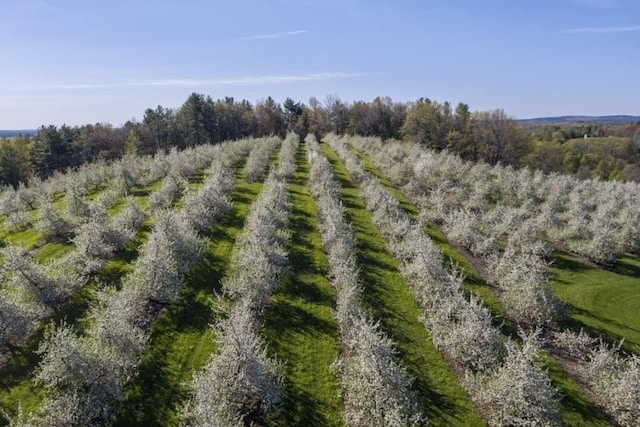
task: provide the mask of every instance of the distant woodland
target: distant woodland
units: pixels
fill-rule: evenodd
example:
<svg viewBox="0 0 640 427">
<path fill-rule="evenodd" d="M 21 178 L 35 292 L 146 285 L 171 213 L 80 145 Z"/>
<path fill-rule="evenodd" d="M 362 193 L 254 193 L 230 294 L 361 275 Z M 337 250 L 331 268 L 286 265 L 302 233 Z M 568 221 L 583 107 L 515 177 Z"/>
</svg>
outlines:
<svg viewBox="0 0 640 427">
<path fill-rule="evenodd" d="M 328 132 L 415 141 L 437 150 L 447 150 L 466 159 L 540 169 L 544 171 L 575 175 L 580 178 L 640 181 L 640 123 L 616 124 L 566 123 L 544 124 L 519 124 L 502 110 L 472 112 L 467 104 L 460 103 L 454 106 L 424 98 L 408 103 L 393 102 L 390 98 L 377 98 L 369 102 L 360 101 L 348 103 L 335 96 L 329 96 L 322 102 L 312 97 L 307 104 L 287 98 L 282 105 L 270 97 L 255 104 L 230 98 L 216 99 L 193 92 L 177 110 L 160 106 L 146 110 L 141 121 L 129 121 L 121 127 L 100 123 L 74 127 L 49 125 L 40 127 L 35 136 L 0 139 L 0 184 L 16 186 L 35 175 L 43 178 L 91 161 L 116 159 L 129 153 L 146 154 L 253 136 L 258 137 L 272 134 L 284 136 L 290 130 L 304 137 L 309 132 L 321 137 Z"/>
</svg>

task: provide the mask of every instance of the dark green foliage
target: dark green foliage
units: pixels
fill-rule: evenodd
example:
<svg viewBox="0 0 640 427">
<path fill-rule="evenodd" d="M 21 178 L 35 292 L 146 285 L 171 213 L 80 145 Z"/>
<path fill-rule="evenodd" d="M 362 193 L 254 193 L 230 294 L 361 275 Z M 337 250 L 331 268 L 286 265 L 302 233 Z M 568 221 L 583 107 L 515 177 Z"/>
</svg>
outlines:
<svg viewBox="0 0 640 427">
<path fill-rule="evenodd" d="M 638 165 L 640 158 L 637 149 L 637 143 L 627 137 L 595 137 L 571 139 L 563 143 L 558 141 L 553 142 L 537 141 L 524 159 L 526 165 L 535 168 L 541 169 L 546 172 L 556 171 L 574 175 L 581 179 L 603 179 L 640 181 L 640 176 Z"/>
<path fill-rule="evenodd" d="M 14 156 L 13 146 L 7 148 L 12 153 L 3 155 L 0 148 L 0 183 L 15 185 L 25 179 L 24 154 L 28 152 L 28 162 L 32 171 L 43 179 L 55 172 L 100 159 L 115 159 L 128 152 L 150 154 L 175 147 L 182 148 L 243 138 L 276 135 L 284 137 L 287 132 L 296 132 L 303 140 L 308 132 L 320 138 L 327 133 L 376 136 L 386 139 L 403 139 L 421 143 L 436 149 L 445 149 L 469 160 L 539 168 L 545 171 L 575 174 L 582 178 L 593 178 L 640 181 L 638 146 L 640 139 L 640 123 L 590 123 L 586 122 L 542 124 L 529 121 L 517 122 L 500 109 L 472 113 L 466 103 L 458 103 L 454 109 L 447 101 L 440 103 L 423 97 L 414 102 L 393 102 L 389 97 L 377 97 L 371 101 L 344 102 L 335 95 L 328 95 L 323 103 L 312 97 L 307 104 L 288 98 L 281 104 L 269 96 L 253 105 L 247 99 L 237 103 L 232 97 L 217 99 L 193 92 L 179 108 L 158 107 L 144 110 L 142 122 L 128 121 L 121 129 L 102 123 L 76 127 L 48 125 L 40 127 L 35 136 L 25 139 L 30 150 L 18 150 L 20 155 Z M 18 158 L 18 165 L 7 164 L 5 158 Z M 618 148 L 623 144 L 624 154 Z"/>
<path fill-rule="evenodd" d="M 205 100 L 203 94 L 192 93 L 183 105 L 178 113 L 179 121 L 183 129 L 185 145 L 191 147 L 203 144 L 209 142 L 209 134 L 205 126 L 205 122 L 212 127 L 212 117 L 211 112 L 213 111 L 210 107 L 205 108 Z M 206 111 L 206 120 L 205 118 Z"/>
<path fill-rule="evenodd" d="M 20 182 L 26 183 L 30 174 L 30 168 L 31 144 L 25 138 L 19 137 L 14 139 L 0 140 L 0 184 L 5 185 L 10 185 L 17 189 Z"/>
</svg>

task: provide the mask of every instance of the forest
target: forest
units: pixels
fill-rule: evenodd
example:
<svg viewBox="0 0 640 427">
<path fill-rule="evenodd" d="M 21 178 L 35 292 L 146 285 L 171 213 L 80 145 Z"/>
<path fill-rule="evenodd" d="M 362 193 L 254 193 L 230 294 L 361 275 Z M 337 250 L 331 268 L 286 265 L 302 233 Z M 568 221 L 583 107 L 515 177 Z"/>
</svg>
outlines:
<svg viewBox="0 0 640 427">
<path fill-rule="evenodd" d="M 156 107 L 145 110 L 141 121 L 129 121 L 119 128 L 107 123 L 88 124 L 83 126 L 49 125 L 40 127 L 33 137 L 0 138 L 0 183 L 16 187 L 34 177 L 45 178 L 56 172 L 76 168 L 89 161 L 118 159 L 127 154 L 151 154 L 175 147 L 179 149 L 251 136 L 256 137 L 275 135 L 282 137 L 288 132 L 294 132 L 304 138 L 309 132 L 319 138 L 326 134 L 372 136 L 416 142 L 433 149 L 446 150 L 468 160 L 524 167 L 594 179 L 640 181 L 639 151 L 640 123 L 610 125 L 599 123 L 521 124 L 511 118 L 502 110 L 472 112 L 467 104 L 459 103 L 454 107 L 448 102 L 440 103 L 424 97 L 409 103 L 394 102 L 389 98 L 379 97 L 371 101 L 344 102 L 336 96 L 327 96 L 323 103 L 312 97 L 307 104 L 287 98 L 281 105 L 270 97 L 253 104 L 245 100 L 238 102 L 232 98 L 216 99 L 193 92 L 179 108 Z"/>
</svg>

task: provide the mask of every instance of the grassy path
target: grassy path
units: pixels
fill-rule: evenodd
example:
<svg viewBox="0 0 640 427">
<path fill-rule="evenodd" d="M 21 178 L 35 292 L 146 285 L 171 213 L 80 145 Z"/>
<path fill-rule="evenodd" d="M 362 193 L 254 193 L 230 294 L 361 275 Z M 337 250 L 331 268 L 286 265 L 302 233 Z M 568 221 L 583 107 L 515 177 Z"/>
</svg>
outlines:
<svg viewBox="0 0 640 427">
<path fill-rule="evenodd" d="M 357 258 L 362 270 L 360 276 L 364 286 L 363 301 L 376 319 L 380 319 L 382 329 L 396 341 L 399 359 L 414 381 L 419 397 L 424 404 L 431 426 L 476 426 L 485 424 L 472 404 L 468 395 L 461 385 L 452 369 L 434 345 L 424 325 L 419 321 L 420 311 L 410 288 L 397 269 L 397 263 L 388 251 L 384 240 L 377 230 L 359 194 L 359 190 L 352 182 L 343 164 L 333 151 L 323 143 L 322 148 L 334 168 L 337 178 L 343 189 L 343 202 L 347 210 L 348 219 L 352 223 L 358 243 Z"/>
<path fill-rule="evenodd" d="M 590 265 L 578 258 L 565 253 L 556 253 L 555 260 L 551 270 L 554 278 L 553 290 L 560 299 L 571 306 L 570 322 L 577 331 L 583 326 L 596 336 L 600 335 L 612 342 L 618 342 L 624 337 L 624 349 L 635 352 L 640 351 L 640 260 L 636 257 L 623 257 L 612 267 L 605 269 Z"/>
<path fill-rule="evenodd" d="M 446 262 L 456 263 L 465 276 L 465 289 L 479 298 L 491 312 L 495 324 L 500 325 L 504 334 L 517 339 L 517 327 L 505 317 L 505 310 L 495 293 L 485 282 L 475 265 L 461 252 L 449 244 L 443 232 L 432 223 L 427 228 L 427 233 L 444 255 Z M 557 360 L 543 350 L 542 357 L 547 367 L 551 380 L 564 397 L 560 402 L 564 424 L 568 426 L 605 426 L 609 424 L 606 418 L 589 399 L 580 386 L 571 375 L 566 372 Z M 379 171 L 370 159 L 361 153 L 356 151 L 366 170 L 378 178 L 381 184 L 397 198 L 403 208 L 415 219 L 419 213 L 418 208 Z"/>
<path fill-rule="evenodd" d="M 210 232 L 208 245 L 203 259 L 189 275 L 179 302 L 165 311 L 153 325 L 148 349 L 142 359 L 138 376 L 131 387 L 115 425 L 120 426 L 176 426 L 181 424 L 178 416 L 180 405 L 188 396 L 187 383 L 191 380 L 193 372 L 205 365 L 216 346 L 210 324 L 214 319 L 211 304 L 216 292 L 220 291 L 220 282 L 230 261 L 235 240 L 242 230 L 251 205 L 262 189 L 262 183 L 246 183 L 244 172 L 240 170 L 236 187 L 231 197 L 233 202 L 232 208 Z"/>
<path fill-rule="evenodd" d="M 288 187 L 292 205 L 289 229 L 292 234 L 288 249 L 291 271 L 285 283 L 274 295 L 272 303 L 265 316 L 263 334 L 269 347 L 270 356 L 286 361 L 283 369 L 286 387 L 284 405 L 266 424 L 274 426 L 306 425 L 311 426 L 342 426 L 342 406 L 339 395 L 340 389 L 336 373 L 331 365 L 338 358 L 339 342 L 337 326 L 333 314 L 335 297 L 333 289 L 327 278 L 327 263 L 318 229 L 316 205 L 306 186 L 310 173 L 303 144 L 297 152 L 297 171 Z"/>
</svg>

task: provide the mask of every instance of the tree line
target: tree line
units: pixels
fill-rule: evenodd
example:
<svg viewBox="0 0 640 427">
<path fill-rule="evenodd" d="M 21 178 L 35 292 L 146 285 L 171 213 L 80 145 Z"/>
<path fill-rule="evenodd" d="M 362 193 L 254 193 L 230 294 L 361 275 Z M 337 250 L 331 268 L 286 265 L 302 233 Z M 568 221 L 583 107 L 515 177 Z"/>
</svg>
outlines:
<svg viewBox="0 0 640 427">
<path fill-rule="evenodd" d="M 151 154 L 173 148 L 184 148 L 253 136 L 277 135 L 283 137 L 289 132 L 295 132 L 303 138 L 310 132 L 319 138 L 328 133 L 369 136 L 414 141 L 439 150 L 445 149 L 469 160 L 542 168 L 546 170 L 574 173 L 578 168 L 584 176 L 618 179 L 640 179 L 640 173 L 621 173 L 627 164 L 639 161 L 636 155 L 622 162 L 591 156 L 588 163 L 574 157 L 564 162 L 565 151 L 558 155 L 557 147 L 568 139 L 558 140 L 552 136 L 572 135 L 573 129 L 550 132 L 548 127 L 543 132 L 520 125 L 502 110 L 472 112 L 467 104 L 461 102 L 454 107 L 448 102 L 442 103 L 425 98 L 406 103 L 393 101 L 387 97 L 378 97 L 371 101 L 346 102 L 335 96 L 327 96 L 323 102 L 311 97 L 307 104 L 288 98 L 281 104 L 270 97 L 253 104 L 246 100 L 238 101 L 230 97 L 215 100 L 210 96 L 193 92 L 179 108 L 158 107 L 146 109 L 141 121 L 132 120 L 119 127 L 101 123 L 73 127 L 49 125 L 40 127 L 35 136 L 0 139 L 0 184 L 16 186 L 27 181 L 32 174 L 44 179 L 55 172 L 77 167 L 88 161 L 116 159 L 128 153 Z M 546 162 L 546 153 L 554 150 L 554 162 Z M 571 152 L 585 153 L 585 148 L 581 146 Z M 598 134 L 606 135 L 605 129 L 599 127 Z"/>
</svg>

